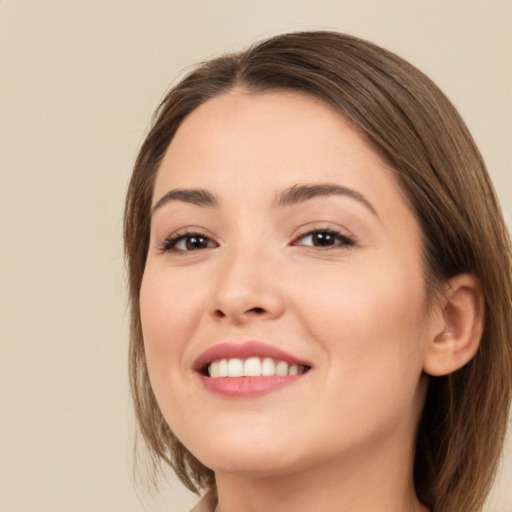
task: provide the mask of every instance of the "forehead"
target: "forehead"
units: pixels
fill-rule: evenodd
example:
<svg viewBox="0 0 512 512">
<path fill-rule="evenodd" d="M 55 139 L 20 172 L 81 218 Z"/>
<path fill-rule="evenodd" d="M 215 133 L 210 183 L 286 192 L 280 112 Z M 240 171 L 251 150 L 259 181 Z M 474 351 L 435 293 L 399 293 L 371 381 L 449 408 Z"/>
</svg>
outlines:
<svg viewBox="0 0 512 512">
<path fill-rule="evenodd" d="M 215 187 L 236 181 L 241 184 L 251 182 L 251 177 L 276 187 L 288 187 L 289 181 L 306 182 L 322 180 L 332 181 L 365 182 L 365 186 L 371 188 L 376 178 L 394 181 L 393 173 L 389 171 L 389 165 L 358 130 L 336 110 L 318 98 L 290 91 L 262 93 L 252 93 L 238 89 L 209 100 L 193 111 L 184 121 L 173 138 L 160 167 L 155 187 L 155 197 L 165 186 L 203 186 L 207 183 Z"/>
</svg>

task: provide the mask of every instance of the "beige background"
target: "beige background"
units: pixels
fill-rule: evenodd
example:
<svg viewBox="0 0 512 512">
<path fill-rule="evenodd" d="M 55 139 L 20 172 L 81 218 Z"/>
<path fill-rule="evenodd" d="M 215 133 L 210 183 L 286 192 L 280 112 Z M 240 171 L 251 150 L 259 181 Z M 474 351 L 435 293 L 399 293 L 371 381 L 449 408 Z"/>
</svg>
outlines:
<svg viewBox="0 0 512 512">
<path fill-rule="evenodd" d="M 335 28 L 370 39 L 404 56 L 432 77 L 460 109 L 485 156 L 505 210 L 512 213 L 512 0 L 459 0 L 259 1 L 43 0 L 0 0 L 0 507 L 0 512 L 163 511 L 184 511 L 195 499 L 173 480 L 162 497 L 151 498 L 133 490 L 130 481 L 132 426 L 126 379 L 127 316 L 125 305 L 121 226 L 123 200 L 131 166 L 153 110 L 169 83 L 184 68 L 211 55 L 241 47 L 263 36 L 286 30 L 313 28 Z M 512 454 L 509 450 L 488 511 L 512 511 Z"/>
</svg>

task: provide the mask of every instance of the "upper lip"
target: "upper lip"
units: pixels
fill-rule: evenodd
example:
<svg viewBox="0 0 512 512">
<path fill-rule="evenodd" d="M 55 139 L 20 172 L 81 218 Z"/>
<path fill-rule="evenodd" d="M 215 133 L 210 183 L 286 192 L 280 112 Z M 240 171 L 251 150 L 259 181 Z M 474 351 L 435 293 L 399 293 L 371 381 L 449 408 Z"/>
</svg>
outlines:
<svg viewBox="0 0 512 512">
<path fill-rule="evenodd" d="M 256 341 L 246 341 L 241 343 L 228 342 L 215 345 L 203 352 L 194 362 L 193 367 L 195 371 L 200 372 L 210 363 L 217 360 L 234 358 L 245 359 L 252 357 L 267 357 L 286 362 L 289 364 L 294 364 L 306 366 L 311 366 L 311 364 L 269 344 L 263 343 Z"/>
</svg>

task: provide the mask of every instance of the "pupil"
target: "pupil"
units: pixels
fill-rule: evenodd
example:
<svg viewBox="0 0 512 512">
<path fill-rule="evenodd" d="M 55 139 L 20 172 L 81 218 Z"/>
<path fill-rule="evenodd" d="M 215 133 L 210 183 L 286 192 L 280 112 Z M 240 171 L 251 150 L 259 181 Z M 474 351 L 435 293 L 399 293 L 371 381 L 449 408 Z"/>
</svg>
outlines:
<svg viewBox="0 0 512 512">
<path fill-rule="evenodd" d="M 189 238 L 186 243 L 187 249 L 195 249 L 204 247 L 204 238 L 202 237 L 195 236 Z"/>
<path fill-rule="evenodd" d="M 315 245 L 325 246 L 332 245 L 334 241 L 334 237 L 332 234 L 324 232 L 325 233 L 317 233 L 313 235 L 313 238 Z"/>
</svg>

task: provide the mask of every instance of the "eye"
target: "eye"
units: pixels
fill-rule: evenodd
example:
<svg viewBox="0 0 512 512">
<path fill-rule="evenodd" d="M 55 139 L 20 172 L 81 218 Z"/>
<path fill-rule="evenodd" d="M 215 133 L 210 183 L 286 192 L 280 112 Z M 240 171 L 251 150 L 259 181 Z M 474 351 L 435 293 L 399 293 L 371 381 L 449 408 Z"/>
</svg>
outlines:
<svg viewBox="0 0 512 512">
<path fill-rule="evenodd" d="M 297 245 L 315 247 L 323 248 L 342 247 L 349 247 L 354 245 L 354 241 L 349 238 L 338 231 L 328 229 L 318 230 L 311 231 L 299 237 L 292 245 Z"/>
<path fill-rule="evenodd" d="M 218 247 L 217 244 L 208 237 L 202 234 L 196 233 L 178 233 L 167 238 L 159 249 L 163 252 L 188 252 Z"/>
</svg>

